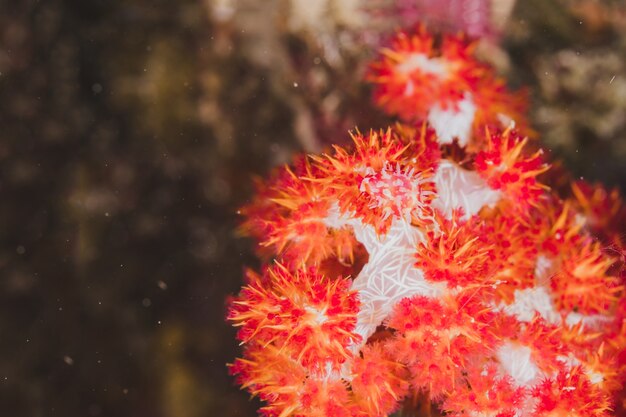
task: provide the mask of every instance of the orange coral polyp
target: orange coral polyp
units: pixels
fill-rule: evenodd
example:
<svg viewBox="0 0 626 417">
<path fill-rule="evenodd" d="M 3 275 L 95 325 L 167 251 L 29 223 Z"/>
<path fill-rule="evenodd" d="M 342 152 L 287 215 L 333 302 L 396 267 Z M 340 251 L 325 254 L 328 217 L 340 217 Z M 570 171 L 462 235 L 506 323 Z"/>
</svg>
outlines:
<svg viewBox="0 0 626 417">
<path fill-rule="evenodd" d="M 532 394 L 537 400 L 533 416 L 542 417 L 608 417 L 612 407 L 611 397 L 596 385 L 592 384 L 582 368 L 578 366 L 568 370 L 562 370 L 553 378 L 548 378 L 533 389 Z"/>
<path fill-rule="evenodd" d="M 570 351 L 563 340 L 561 327 L 548 323 L 537 314 L 530 323 L 526 323 L 520 326 L 517 338 L 518 342 L 531 348 L 532 355 L 531 356 L 539 368 L 547 375 L 559 370 L 563 367 L 563 363 L 562 358 L 567 357 Z"/>
<path fill-rule="evenodd" d="M 351 417 L 356 415 L 357 407 L 344 382 L 335 374 L 311 374 L 294 360 L 295 352 L 290 352 L 288 348 L 280 349 L 271 345 L 262 347 L 254 344 L 246 352 L 247 359 L 237 359 L 230 367 L 231 374 L 236 375 L 242 386 L 248 388 L 252 394 L 268 403 L 258 411 L 265 417 L 307 416 L 316 417 Z"/>
<path fill-rule="evenodd" d="M 237 336 L 244 344 L 252 340 L 260 344 L 287 348 L 297 353 L 296 360 L 308 369 L 322 370 L 328 365 L 335 369 L 353 355 L 348 348 L 361 339 L 354 332 L 358 302 L 357 295 L 349 290 L 350 281 L 339 277 L 333 281 L 318 274 L 313 270 L 298 270 L 293 274 L 280 264 L 267 269 L 267 277 L 261 286 L 259 282 L 254 282 L 243 288 L 240 297 L 234 300 L 228 318 L 241 328 Z"/>
<path fill-rule="evenodd" d="M 317 264 L 331 256 L 336 256 L 343 263 L 354 263 L 354 247 L 356 243 L 351 233 L 344 230 L 329 230 L 325 223 L 329 208 L 326 192 L 321 184 L 305 179 L 316 176 L 316 168 L 307 160 L 298 161 L 295 171 L 286 166 L 279 171 L 273 183 L 269 186 L 258 184 L 258 197 L 252 203 L 241 210 L 241 214 L 247 217 L 241 228 L 243 232 L 258 238 L 260 247 L 269 249 L 269 253 L 282 254 L 282 261 L 298 265 L 302 262 L 309 264 Z"/>
<path fill-rule="evenodd" d="M 537 238 L 530 233 L 528 228 L 524 223 L 525 217 L 506 208 L 495 216 L 486 219 L 479 225 L 472 229 L 480 237 L 475 246 L 489 248 L 489 270 L 491 274 L 485 283 L 494 285 L 493 292 L 495 297 L 508 303 L 512 301 L 515 291 L 533 287 L 536 283 L 535 272 L 538 260 Z M 490 296 L 486 292 L 483 296 Z"/>
<path fill-rule="evenodd" d="M 463 294 L 456 297 L 446 299 L 444 303 L 424 297 L 416 297 L 402 300 L 396 307 L 387 325 L 397 331 L 397 338 L 388 342 L 388 348 L 400 362 L 404 363 L 411 372 L 411 383 L 417 389 L 427 390 L 434 397 L 440 397 L 454 391 L 459 384 L 463 384 L 464 369 L 473 355 L 486 355 L 498 345 L 497 337 L 490 331 L 490 326 L 499 315 L 492 312 L 490 308 L 473 299 L 472 294 Z"/>
<path fill-rule="evenodd" d="M 450 220 L 444 218 L 440 215 L 436 216 L 438 228 L 437 234 L 433 231 L 427 233 L 425 240 L 418 246 L 416 267 L 420 268 L 424 273 L 427 279 L 436 282 L 445 281 L 450 288 L 479 282 L 484 284 L 484 277 L 489 277 L 491 245 L 478 245 L 480 225 L 475 221 L 461 221 L 461 216 L 457 211 Z"/>
<path fill-rule="evenodd" d="M 447 398 L 444 403 L 444 407 L 452 415 L 467 415 L 467 413 L 482 415 L 491 415 L 501 417 L 513 417 L 518 415 L 518 410 L 523 407 L 528 393 L 523 387 L 517 387 L 511 377 L 498 375 L 498 367 L 487 364 L 469 369 L 467 377 L 467 383 L 459 386 L 455 393 Z"/>
<path fill-rule="evenodd" d="M 382 60 L 373 64 L 369 80 L 376 83 L 375 100 L 391 113 L 398 114 L 405 120 L 415 120 L 425 116 L 435 104 L 440 103 L 446 107 L 461 99 L 476 78 L 470 74 L 475 73 L 474 62 L 467 60 L 474 46 L 457 37 L 445 37 L 440 50 L 433 46 L 434 39 L 431 35 L 422 30 L 411 36 L 405 33 L 400 32 L 389 47 L 381 50 L 383 56 Z"/>
<path fill-rule="evenodd" d="M 398 164 L 394 167 L 387 165 L 381 170 L 364 176 L 359 188 L 362 192 L 368 195 L 371 202 L 368 208 L 375 209 L 381 209 L 384 221 L 390 216 L 403 217 L 407 212 L 410 218 L 416 212 L 416 217 L 421 218 L 426 217 L 421 212 L 430 212 L 429 205 L 434 195 L 434 185 L 430 182 L 426 182 L 423 175 L 415 172 L 412 168 L 404 169 Z"/>
<path fill-rule="evenodd" d="M 615 261 L 603 253 L 598 243 L 589 243 L 580 248 L 572 249 L 564 254 L 561 266 L 551 280 L 551 287 L 555 296 L 555 301 L 560 309 L 573 310 L 588 314 L 607 312 L 616 303 L 623 288 L 618 278 L 610 275 L 609 270 Z"/>
<path fill-rule="evenodd" d="M 595 233 L 609 241 L 613 240 L 621 243 L 623 236 L 620 236 L 620 232 L 626 225 L 626 209 L 623 204 L 618 188 L 609 189 L 600 184 L 591 184 L 583 180 L 579 180 L 572 183 L 571 188 L 577 205 L 584 216 L 586 225 Z"/>
<path fill-rule="evenodd" d="M 409 371 L 401 364 L 396 361 L 384 349 L 381 343 L 364 347 L 362 357 L 356 358 L 352 367 L 353 378 L 351 382 L 351 386 L 357 402 L 369 417 L 383 417 L 396 410 L 399 406 L 399 401 L 407 394 L 409 387 L 407 380 Z"/>
<path fill-rule="evenodd" d="M 478 152 L 475 159 L 475 168 L 494 190 L 502 190 L 506 196 L 512 200 L 516 206 L 536 205 L 538 200 L 545 194 L 547 187 L 537 181 L 537 176 L 546 171 L 550 166 L 543 161 L 543 151 L 539 150 L 529 156 L 524 154 L 525 149 L 528 139 L 520 137 L 518 133 L 508 128 L 501 134 L 486 133 L 487 143 L 485 150 Z"/>
<path fill-rule="evenodd" d="M 406 217 L 418 224 L 429 222 L 432 215 L 431 202 L 434 196 L 434 185 L 431 179 L 438 154 L 432 151 L 433 132 L 424 126 L 419 133 L 419 138 L 403 138 L 389 130 L 382 132 L 371 132 L 367 137 L 360 134 L 353 135 L 354 148 L 352 152 L 336 145 L 334 155 L 327 155 L 323 158 L 315 158 L 318 167 L 323 174 L 310 179 L 329 188 L 341 212 L 354 214 L 368 224 L 372 225 L 382 234 L 386 231 L 395 217 Z"/>
<path fill-rule="evenodd" d="M 306 370 L 294 361 L 287 350 L 280 350 L 272 345 L 263 347 L 253 344 L 246 351 L 246 358 L 240 358 L 228 367 L 231 374 L 236 376 L 238 383 L 249 390 L 253 394 L 269 404 L 259 410 L 264 416 L 277 416 L 286 411 L 289 416 L 289 410 L 296 410 L 299 405 L 299 396 L 307 376 Z"/>
<path fill-rule="evenodd" d="M 381 49 L 381 57 L 371 65 L 368 80 L 374 84 L 374 101 L 387 112 L 399 116 L 402 120 L 410 122 L 428 120 L 433 123 L 441 117 L 448 121 L 447 113 L 465 114 L 470 119 L 468 125 L 473 131 L 473 136 L 479 136 L 484 126 L 506 127 L 513 121 L 519 129 L 527 131 L 525 118 L 526 102 L 526 95 L 523 91 L 512 94 L 507 91 L 504 82 L 495 76 L 493 69 L 475 58 L 476 43 L 462 36 L 443 35 L 439 45 L 435 46 L 434 38 L 422 27 L 410 35 L 401 31 L 392 41 L 390 47 Z M 453 129 L 450 134 L 457 137 L 464 147 L 468 140 L 463 132 Z M 446 132 L 445 122 L 438 127 Z M 451 138 L 444 138 L 449 143 Z"/>
</svg>

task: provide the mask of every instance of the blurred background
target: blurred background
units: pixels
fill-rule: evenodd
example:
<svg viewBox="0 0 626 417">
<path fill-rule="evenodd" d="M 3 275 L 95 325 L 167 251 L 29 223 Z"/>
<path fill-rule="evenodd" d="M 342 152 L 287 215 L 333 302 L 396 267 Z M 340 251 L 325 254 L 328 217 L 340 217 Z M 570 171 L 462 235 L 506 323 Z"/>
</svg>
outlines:
<svg viewBox="0 0 626 417">
<path fill-rule="evenodd" d="M 626 5 L 620 0 L 473 0 L 124 0 L 3 0 L 0 9 L 0 411 L 9 416 L 126 417 L 254 416 L 259 404 L 235 386 L 225 368 L 239 353 L 232 328 L 224 322 L 227 297 L 238 292 L 244 267 L 259 267 L 250 241 L 237 236 L 237 209 L 251 197 L 253 176 L 264 176 L 275 166 L 289 161 L 296 151 L 319 152 L 333 142 L 347 142 L 347 130 L 357 125 L 363 130 L 383 127 L 389 122 L 372 107 L 368 87 L 361 80 L 368 61 L 396 28 L 409 27 L 423 20 L 442 30 L 464 30 L 484 39 L 480 52 L 515 86 L 528 85 L 533 101 L 531 118 L 545 146 L 577 176 L 625 189 L 626 174 Z"/>
</svg>

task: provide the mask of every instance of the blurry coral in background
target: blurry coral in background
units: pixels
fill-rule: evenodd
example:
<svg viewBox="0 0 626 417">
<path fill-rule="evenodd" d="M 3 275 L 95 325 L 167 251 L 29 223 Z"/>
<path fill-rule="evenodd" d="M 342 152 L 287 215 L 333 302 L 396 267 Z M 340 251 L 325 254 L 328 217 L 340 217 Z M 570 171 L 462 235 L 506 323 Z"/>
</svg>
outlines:
<svg viewBox="0 0 626 417">
<path fill-rule="evenodd" d="M 534 86 L 534 102 L 532 114 L 535 127 L 541 132 L 544 143 L 564 158 L 570 166 L 575 167 L 578 175 L 596 180 L 602 178 L 612 184 L 626 184 L 624 172 L 626 153 L 626 60 L 626 4 L 622 1 L 556 0 L 520 2 L 517 12 L 510 22 L 505 44 L 510 53 L 516 78 Z"/>
<path fill-rule="evenodd" d="M 366 0 L 273 0 L 260 3 L 252 0 L 207 1 L 209 14 L 223 26 L 241 33 L 243 51 L 256 64 L 269 70 L 268 76 L 275 91 L 295 113 L 294 136 L 306 151 L 320 151 L 323 146 L 332 143 L 360 120 L 372 120 L 381 126 L 386 123 L 364 101 L 366 90 L 356 81 L 362 78 L 367 60 L 378 46 L 387 42 L 397 28 L 427 23 L 442 30 L 468 31 L 471 36 L 499 36 L 502 24 L 511 12 L 514 1 L 459 0 L 439 1 L 426 0 L 408 1 Z"/>
<path fill-rule="evenodd" d="M 447 20 L 444 2 L 235 0 L 123 1 L 27 0 L 0 4 L 0 241 L 0 410 L 11 416 L 255 416 L 258 406 L 233 384 L 224 364 L 238 354 L 233 332 L 225 322 L 224 297 L 241 287 L 242 265 L 256 266 L 250 242 L 236 236 L 236 209 L 251 198 L 251 176 L 264 175 L 274 166 L 290 161 L 294 152 L 322 150 L 331 142 L 347 140 L 346 130 L 359 126 L 383 127 L 389 122 L 373 110 L 368 89 L 360 82 L 369 55 L 397 29 L 417 23 L 413 10 L 428 20 L 424 7 L 434 5 L 440 9 L 430 23 L 448 28 L 474 30 Z M 575 176 L 625 187 L 623 100 L 625 38 L 623 3 L 619 1 L 524 0 L 517 3 L 492 1 L 488 8 L 494 36 L 478 49 L 517 85 L 530 85 L 534 104 L 533 124 L 556 156 L 564 157 Z M 485 16 L 459 14 L 460 20 L 477 22 L 478 31 L 485 29 Z M 450 2 L 445 4 L 476 4 L 476 10 L 487 10 L 484 1 Z"/>
<path fill-rule="evenodd" d="M 424 24 L 452 33 L 461 31 L 474 38 L 480 38 L 491 37 L 500 35 L 515 4 L 515 0 L 430 0 L 366 0 L 368 6 L 374 9 L 388 9 L 387 14 L 393 22 L 404 27 L 410 27 L 417 23 Z M 375 11 L 374 14 L 380 14 L 380 11 Z"/>
<path fill-rule="evenodd" d="M 505 128 L 512 124 L 518 130 L 527 135 L 529 130 L 525 114 L 527 105 L 525 91 L 507 92 L 505 81 L 495 76 L 493 68 L 475 58 L 477 42 L 471 42 L 463 35 L 445 35 L 440 38 L 435 37 L 420 26 L 416 33 L 399 32 L 392 40 L 389 46 L 382 49 L 383 58 L 372 64 L 372 70 L 368 78 L 375 84 L 374 100 L 382 109 L 407 123 L 426 121 L 434 128 L 441 143 L 451 144 L 456 138 L 459 146 L 464 147 L 483 135 L 486 125 L 498 129 Z"/>
</svg>

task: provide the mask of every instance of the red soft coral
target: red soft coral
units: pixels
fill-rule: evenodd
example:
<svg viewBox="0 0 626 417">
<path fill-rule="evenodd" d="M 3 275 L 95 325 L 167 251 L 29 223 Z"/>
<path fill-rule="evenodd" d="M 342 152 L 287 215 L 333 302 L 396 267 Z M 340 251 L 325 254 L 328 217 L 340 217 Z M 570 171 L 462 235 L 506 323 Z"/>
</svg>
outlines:
<svg viewBox="0 0 626 417">
<path fill-rule="evenodd" d="M 431 178 L 438 159 L 438 154 L 432 152 L 433 132 L 424 126 L 417 135 L 397 135 L 390 130 L 378 132 L 371 132 L 367 135 L 357 134 L 353 135 L 354 149 L 345 149 L 336 145 L 334 154 L 315 159 L 318 169 L 323 173 L 312 180 L 331 190 L 342 213 L 354 213 L 366 223 L 375 226 L 381 235 L 388 229 L 394 217 L 406 217 L 416 224 L 430 223 L 432 216 L 432 209 L 430 203 L 434 196 L 434 185 Z"/>
<path fill-rule="evenodd" d="M 397 409 L 400 401 L 407 393 L 409 388 L 408 379 L 408 372 L 404 366 L 383 350 L 382 343 L 365 346 L 362 352 L 362 357 L 356 358 L 352 367 L 353 378 L 351 382 L 351 387 L 357 401 L 368 416 L 377 417 L 386 416 Z"/>
<path fill-rule="evenodd" d="M 581 246 L 575 247 L 565 252 L 559 269 L 551 278 L 551 285 L 557 306 L 562 309 L 578 311 L 585 314 L 591 314 L 609 311 L 619 298 L 618 294 L 624 290 L 618 278 L 610 274 L 609 269 L 615 261 L 605 254 L 598 243 L 589 243 Z"/>
<path fill-rule="evenodd" d="M 400 362 L 406 364 L 411 372 L 411 383 L 415 389 L 428 391 L 432 397 L 436 398 L 453 391 L 457 385 L 463 383 L 464 369 L 473 355 L 486 355 L 495 350 L 499 342 L 489 328 L 498 315 L 467 293 L 441 301 L 419 296 L 402 300 L 396 307 L 387 325 L 398 333 L 396 337 L 386 343 L 389 351 Z"/>
<path fill-rule="evenodd" d="M 533 389 L 532 394 L 537 401 L 532 417 L 608 417 L 611 409 L 612 402 L 609 394 L 592 384 L 581 367 L 576 367 L 569 370 L 562 370 L 553 378 L 548 378 Z"/>
<path fill-rule="evenodd" d="M 515 130 L 507 129 L 500 134 L 486 132 L 487 139 L 485 148 L 476 155 L 474 164 L 476 169 L 492 188 L 503 192 L 506 198 L 510 199 L 514 208 L 520 207 L 525 208 L 529 205 L 536 205 L 538 200 L 542 197 L 547 189 L 545 185 L 540 184 L 537 179 L 538 175 L 546 171 L 549 167 L 543 159 L 541 149 L 529 155 L 525 155 L 527 138 L 522 138 Z"/>
<path fill-rule="evenodd" d="M 361 339 L 354 331 L 359 304 L 356 293 L 349 290 L 350 280 L 339 278 L 331 280 L 320 275 L 313 269 L 299 269 L 294 274 L 278 263 L 266 270 L 266 276 L 263 282 L 253 282 L 243 288 L 239 297 L 233 301 L 228 317 L 235 325 L 241 327 L 237 336 L 245 344 L 253 339 L 256 343 L 286 348 L 296 355 L 294 359 L 309 369 L 325 370 L 327 366 L 336 369 L 351 356 L 350 346 Z"/>
<path fill-rule="evenodd" d="M 469 140 L 465 126 L 479 134 L 485 126 L 506 127 L 514 120 L 520 129 L 526 129 L 525 113 L 526 103 L 525 93 L 512 94 L 507 91 L 504 82 L 496 77 L 492 68 L 476 59 L 474 52 L 477 44 L 460 35 L 445 35 L 439 40 L 422 28 L 411 34 L 401 32 L 393 39 L 390 46 L 381 50 L 382 57 L 373 63 L 368 78 L 374 85 L 374 101 L 388 113 L 397 114 L 404 121 L 428 120 L 440 134 L 440 140 L 449 144 L 455 136 L 464 147 Z"/>
<path fill-rule="evenodd" d="M 490 261 L 490 253 L 493 249 L 490 244 L 479 244 L 480 234 L 476 233 L 480 228 L 481 219 L 474 217 L 467 221 L 463 221 L 461 213 L 455 212 L 449 221 L 440 214 L 436 216 L 437 222 L 437 228 L 428 232 L 423 242 L 421 242 L 417 250 L 417 259 L 416 266 L 424 272 L 426 279 L 437 282 L 445 281 L 450 289 L 459 286 L 466 286 L 473 283 L 484 284 L 489 277 L 489 271 L 492 265 Z"/>
<path fill-rule="evenodd" d="M 487 415 L 497 417 L 513 417 L 519 415 L 519 411 L 524 405 L 527 393 L 523 387 L 517 387 L 512 379 L 507 376 L 499 376 L 497 367 L 492 363 L 470 368 L 467 373 L 467 383 L 459 385 L 444 402 L 442 408 L 446 411 L 446 415 L 456 416 L 479 415 Z"/>
</svg>

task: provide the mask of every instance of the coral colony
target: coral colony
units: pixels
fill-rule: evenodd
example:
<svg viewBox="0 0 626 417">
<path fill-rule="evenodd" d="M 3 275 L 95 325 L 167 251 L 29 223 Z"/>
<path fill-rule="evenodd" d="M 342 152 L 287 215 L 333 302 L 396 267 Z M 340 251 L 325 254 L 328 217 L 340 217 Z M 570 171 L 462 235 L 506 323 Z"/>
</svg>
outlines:
<svg viewBox="0 0 626 417">
<path fill-rule="evenodd" d="M 527 139 L 523 94 L 509 92 L 488 66 L 477 61 L 473 54 L 475 44 L 455 35 L 436 39 L 421 28 L 414 34 L 400 33 L 371 67 L 368 78 L 374 85 L 374 97 L 379 107 L 403 121 L 388 130 L 352 133 L 353 144 L 320 156 L 299 157 L 291 167 L 280 168 L 270 181 L 259 184 L 255 200 L 242 210 L 245 231 L 258 240 L 261 254 L 273 260 L 260 273 L 248 272 L 246 285 L 231 303 L 228 318 L 236 327 L 245 353 L 229 367 L 240 385 L 264 402 L 260 412 L 263 416 L 384 416 L 397 411 L 409 414 L 419 399 L 425 399 L 437 412 L 452 416 L 609 416 L 622 406 L 617 399 L 624 373 L 625 320 L 619 235 L 610 231 L 622 212 L 618 195 L 580 182 L 562 199 L 541 182 L 549 168 L 542 151 Z"/>
</svg>

